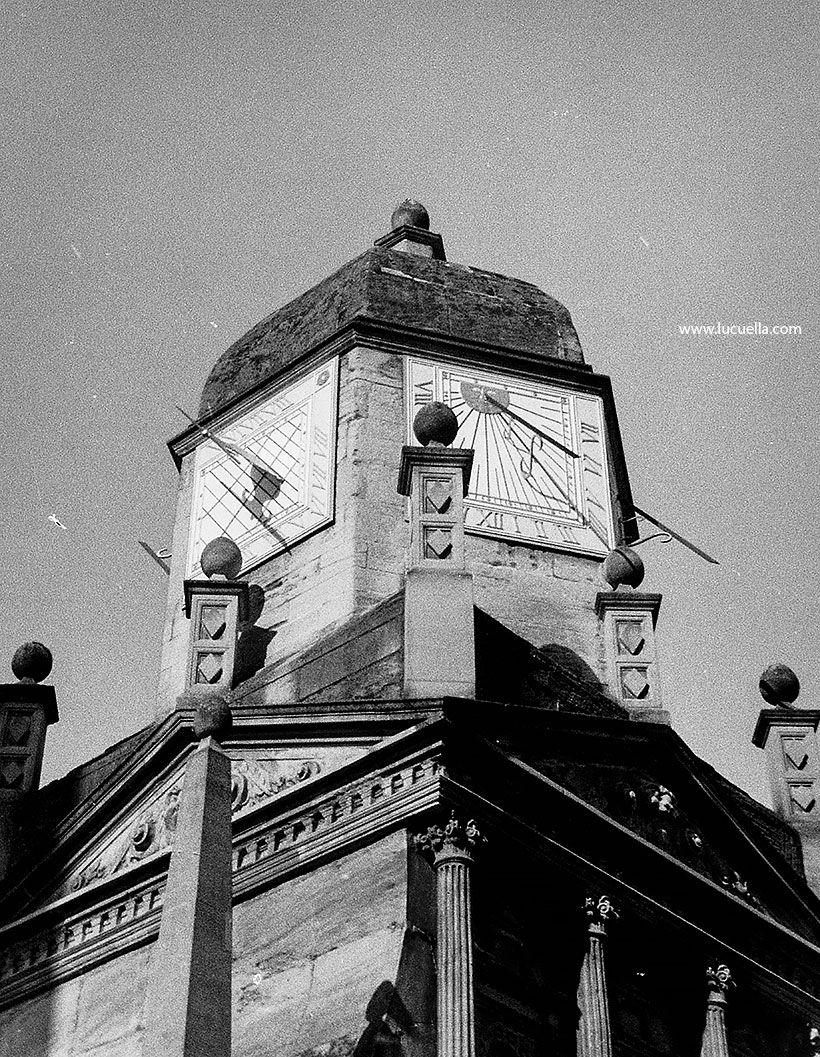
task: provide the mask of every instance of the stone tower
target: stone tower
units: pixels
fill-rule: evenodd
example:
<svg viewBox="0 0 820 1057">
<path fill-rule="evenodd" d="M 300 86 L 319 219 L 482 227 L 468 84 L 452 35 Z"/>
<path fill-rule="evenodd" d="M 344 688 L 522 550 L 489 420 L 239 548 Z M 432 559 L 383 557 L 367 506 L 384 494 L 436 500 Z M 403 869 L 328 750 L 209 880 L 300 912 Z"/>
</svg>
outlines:
<svg viewBox="0 0 820 1057">
<path fill-rule="evenodd" d="M 655 630 L 661 596 L 642 592 L 635 516 L 610 382 L 587 366 L 568 310 L 533 285 L 449 261 L 422 205 L 405 201 L 375 245 L 252 329 L 223 354 L 207 378 L 196 420 L 169 444 L 180 475 L 155 722 L 54 784 L 22 789 L 4 832 L 0 940 L 0 1055 L 105 1057 L 495 1057 L 804 1053 L 820 1023 L 820 903 L 807 881 L 796 827 L 742 793 L 690 752 L 662 708 Z M 4 694 L 8 711 L 54 699 L 13 683 Z"/>
</svg>

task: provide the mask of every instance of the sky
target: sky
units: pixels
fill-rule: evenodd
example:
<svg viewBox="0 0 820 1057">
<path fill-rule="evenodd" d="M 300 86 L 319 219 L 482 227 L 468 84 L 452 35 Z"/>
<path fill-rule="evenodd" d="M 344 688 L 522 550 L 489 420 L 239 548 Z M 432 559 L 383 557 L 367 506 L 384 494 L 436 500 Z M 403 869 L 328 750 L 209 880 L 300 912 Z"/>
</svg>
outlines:
<svg viewBox="0 0 820 1057">
<path fill-rule="evenodd" d="M 452 260 L 532 281 L 569 306 L 589 364 L 612 379 L 635 500 L 721 560 L 711 566 L 674 543 L 647 542 L 640 550 L 649 570 L 643 588 L 664 593 L 658 632 L 665 700 L 676 729 L 699 755 L 758 798 L 767 801 L 763 754 L 749 742 L 759 708 L 758 674 L 774 660 L 798 672 L 807 708 L 820 703 L 817 532 L 820 511 L 817 294 L 820 17 L 815 3 L 707 2 L 416 3 L 104 2 L 97 0 L 9 0 L 0 50 L 0 208 L 2 214 L 0 506 L 5 584 L 0 626 L 6 666 L 18 644 L 33 638 L 51 647 L 61 720 L 48 734 L 43 780 L 55 778 L 152 719 L 167 579 L 135 542 L 169 545 L 177 477 L 164 443 L 186 425 L 174 405 L 194 411 L 207 372 L 222 351 L 257 321 L 317 282 L 386 233 L 394 204 L 408 196 L 424 202 Z M 678 328 L 721 323 L 798 326 L 800 335 L 696 335 Z"/>
</svg>

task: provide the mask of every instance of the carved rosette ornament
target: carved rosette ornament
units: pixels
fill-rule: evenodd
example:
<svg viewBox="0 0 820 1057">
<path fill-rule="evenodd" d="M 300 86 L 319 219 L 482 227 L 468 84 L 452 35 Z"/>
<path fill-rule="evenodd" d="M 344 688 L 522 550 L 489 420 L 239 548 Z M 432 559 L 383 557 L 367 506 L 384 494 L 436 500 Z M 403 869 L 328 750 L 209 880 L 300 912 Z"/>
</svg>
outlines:
<svg viewBox="0 0 820 1057">
<path fill-rule="evenodd" d="M 708 990 L 706 1019 L 702 1044 L 701 1057 L 728 1057 L 728 1048 L 725 1024 L 725 1011 L 729 990 L 735 986 L 729 968 L 723 963 L 717 963 L 715 967 L 709 967 L 706 974 Z"/>
<path fill-rule="evenodd" d="M 579 1017 L 576 1035 L 578 1057 L 610 1057 L 612 1051 L 603 945 L 608 923 L 620 916 L 607 896 L 602 895 L 598 897 L 587 897 L 584 904 L 588 928 L 588 945 L 582 965 L 577 996 Z"/>
<path fill-rule="evenodd" d="M 437 965 L 438 1057 L 475 1057 L 475 1045 L 473 963 L 470 888 L 470 872 L 475 846 L 485 841 L 473 820 L 463 823 L 453 814 L 444 826 L 432 826 L 423 834 L 416 837 L 416 846 L 431 857 L 436 871 L 437 893 Z"/>
</svg>

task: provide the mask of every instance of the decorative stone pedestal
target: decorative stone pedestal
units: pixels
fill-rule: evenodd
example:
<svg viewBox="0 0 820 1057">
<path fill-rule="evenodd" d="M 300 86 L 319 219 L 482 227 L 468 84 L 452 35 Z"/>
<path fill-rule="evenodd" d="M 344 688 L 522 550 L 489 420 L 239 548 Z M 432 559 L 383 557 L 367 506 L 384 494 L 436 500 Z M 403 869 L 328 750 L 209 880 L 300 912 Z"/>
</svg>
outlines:
<svg viewBox="0 0 820 1057">
<path fill-rule="evenodd" d="M 6 876 L 15 849 L 20 810 L 26 795 L 39 788 L 47 728 L 59 720 L 54 687 L 39 684 L 50 673 L 52 661 L 50 651 L 40 643 L 26 643 L 17 650 L 12 661 L 12 669 L 19 682 L 0 685 L 0 882 Z"/>
<path fill-rule="evenodd" d="M 795 707 L 762 709 L 753 737 L 753 744 L 766 751 L 769 780 L 775 811 L 799 833 L 801 841 L 806 879 L 815 894 L 820 896 L 820 747 L 818 731 L 820 727 L 820 710 Z"/>
<path fill-rule="evenodd" d="M 595 606 L 601 625 L 608 684 L 613 697 L 629 711 L 632 719 L 666 723 L 670 722 L 668 712 L 663 709 L 655 636 L 655 627 L 661 603 L 661 595 L 619 590 L 597 593 Z"/>
<path fill-rule="evenodd" d="M 410 496 L 411 516 L 411 546 L 405 583 L 404 692 L 407 697 L 475 696 L 475 648 L 473 587 L 472 576 L 465 571 L 463 498 L 468 489 L 474 451 L 430 446 L 424 447 L 403 447 L 398 492 Z"/>
</svg>

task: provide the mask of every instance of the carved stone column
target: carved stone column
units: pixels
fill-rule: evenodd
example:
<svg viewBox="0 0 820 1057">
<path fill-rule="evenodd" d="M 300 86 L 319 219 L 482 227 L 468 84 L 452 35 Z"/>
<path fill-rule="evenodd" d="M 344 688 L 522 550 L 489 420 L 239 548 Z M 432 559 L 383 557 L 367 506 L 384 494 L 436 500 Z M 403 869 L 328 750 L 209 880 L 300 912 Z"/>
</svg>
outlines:
<svg viewBox="0 0 820 1057">
<path fill-rule="evenodd" d="M 174 843 L 163 904 L 160 932 L 152 955 L 144 1012 L 143 1057 L 231 1057 L 232 867 L 231 779 L 230 760 L 218 742 L 230 725 L 230 712 L 224 699 L 212 694 L 199 707 L 194 729 L 201 742 L 187 761 Z"/>
<path fill-rule="evenodd" d="M 577 998 L 579 1013 L 577 1032 L 577 1057 L 611 1057 L 611 1040 L 604 960 L 604 943 L 607 921 L 618 916 L 608 897 L 602 896 L 597 899 L 590 897 L 586 899 L 585 906 L 588 922 L 588 945 L 582 966 Z"/>
<path fill-rule="evenodd" d="M 432 856 L 437 878 L 437 1057 L 474 1057 L 475 1048 L 473 963 L 470 894 L 470 870 L 475 845 L 484 840 L 472 820 L 463 825 L 453 814 L 445 827 L 433 826 L 416 839 L 417 846 Z"/>
<path fill-rule="evenodd" d="M 701 1053 L 701 1057 L 728 1057 L 728 1049 L 725 1022 L 725 1011 L 729 989 L 734 986 L 729 968 L 724 964 L 718 964 L 716 968 L 708 968 L 707 973 L 708 992 L 706 1020 L 704 1029 Z"/>
</svg>

